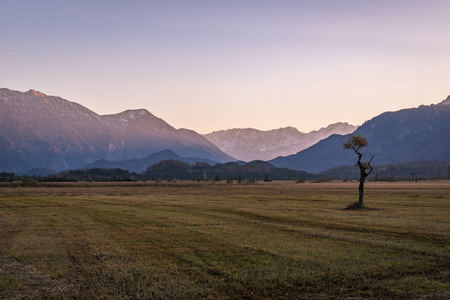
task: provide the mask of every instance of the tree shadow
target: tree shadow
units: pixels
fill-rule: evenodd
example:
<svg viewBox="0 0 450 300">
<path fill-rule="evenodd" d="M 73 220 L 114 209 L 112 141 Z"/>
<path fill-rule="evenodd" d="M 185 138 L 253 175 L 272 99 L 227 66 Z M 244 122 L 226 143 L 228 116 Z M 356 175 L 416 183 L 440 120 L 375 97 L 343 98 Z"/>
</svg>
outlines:
<svg viewBox="0 0 450 300">
<path fill-rule="evenodd" d="M 378 210 L 380 209 L 368 207 L 358 202 L 355 202 L 347 206 L 344 210 Z"/>
</svg>

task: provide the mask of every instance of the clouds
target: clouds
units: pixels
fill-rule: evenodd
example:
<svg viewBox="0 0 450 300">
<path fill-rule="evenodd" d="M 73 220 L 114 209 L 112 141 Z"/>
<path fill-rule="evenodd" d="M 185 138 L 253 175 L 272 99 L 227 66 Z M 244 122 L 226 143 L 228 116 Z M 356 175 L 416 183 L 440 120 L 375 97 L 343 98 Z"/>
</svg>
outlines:
<svg viewBox="0 0 450 300">
<path fill-rule="evenodd" d="M 1 53 L 0 52 L 0 57 L 4 57 L 9 56 L 17 55 L 22 53 L 22 51 L 11 51 L 13 52 Z"/>
</svg>

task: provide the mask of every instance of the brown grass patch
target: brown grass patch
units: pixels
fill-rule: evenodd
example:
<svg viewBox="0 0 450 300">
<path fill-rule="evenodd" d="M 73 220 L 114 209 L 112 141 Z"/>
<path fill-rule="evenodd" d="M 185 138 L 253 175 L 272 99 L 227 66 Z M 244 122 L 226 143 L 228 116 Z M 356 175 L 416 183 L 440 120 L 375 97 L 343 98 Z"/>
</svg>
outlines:
<svg viewBox="0 0 450 300">
<path fill-rule="evenodd" d="M 267 298 L 354 298 L 402 298 L 415 299 L 447 295 L 450 289 L 450 186 L 449 181 L 418 183 L 367 183 L 365 201 L 370 206 L 355 210 L 343 210 L 349 199 L 358 199 L 357 183 L 313 183 L 275 182 L 251 184 L 169 183 L 83 183 L 25 188 L 4 186 L 0 188 L 0 298 L 145 298 L 149 299 L 248 298 L 258 299 Z"/>
</svg>

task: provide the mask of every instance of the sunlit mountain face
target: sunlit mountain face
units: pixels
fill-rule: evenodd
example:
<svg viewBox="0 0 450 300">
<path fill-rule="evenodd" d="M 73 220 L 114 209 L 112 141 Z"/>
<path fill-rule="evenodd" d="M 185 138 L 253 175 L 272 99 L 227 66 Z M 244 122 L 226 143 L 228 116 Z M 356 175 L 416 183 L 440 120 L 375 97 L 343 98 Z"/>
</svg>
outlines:
<svg viewBox="0 0 450 300">
<path fill-rule="evenodd" d="M 76 103 L 65 100 L 59 97 L 48 96 L 42 93 L 32 90 L 24 93 L 0 88 L 0 170 L 20 172 L 33 168 L 50 168 L 56 170 L 60 170 L 79 167 L 99 159 L 106 159 L 117 160 L 144 157 L 155 152 L 170 149 L 182 156 L 200 157 L 219 162 L 226 162 L 234 159 L 220 150 L 201 135 L 187 129 L 176 129 L 161 119 L 156 117 L 146 110 L 128 110 L 118 114 L 102 116 Z"/>
</svg>

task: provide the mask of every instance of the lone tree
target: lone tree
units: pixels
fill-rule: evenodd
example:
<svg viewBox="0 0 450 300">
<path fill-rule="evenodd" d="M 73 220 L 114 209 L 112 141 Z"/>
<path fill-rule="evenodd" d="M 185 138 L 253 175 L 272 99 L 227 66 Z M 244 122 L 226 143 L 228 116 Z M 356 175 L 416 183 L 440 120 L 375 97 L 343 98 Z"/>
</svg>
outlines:
<svg viewBox="0 0 450 300">
<path fill-rule="evenodd" d="M 362 155 L 361 151 L 363 147 L 368 147 L 368 143 L 365 137 L 360 134 L 356 136 L 350 135 L 347 142 L 343 143 L 343 147 L 346 149 L 351 149 L 355 152 L 358 157 L 358 160 L 356 166 L 358 166 L 360 170 L 359 199 L 359 205 L 362 206 L 364 202 L 364 185 L 366 177 L 370 174 L 373 170 L 371 163 L 374 157 L 374 155 L 371 156 L 370 160 L 365 162 L 361 162 Z"/>
</svg>

